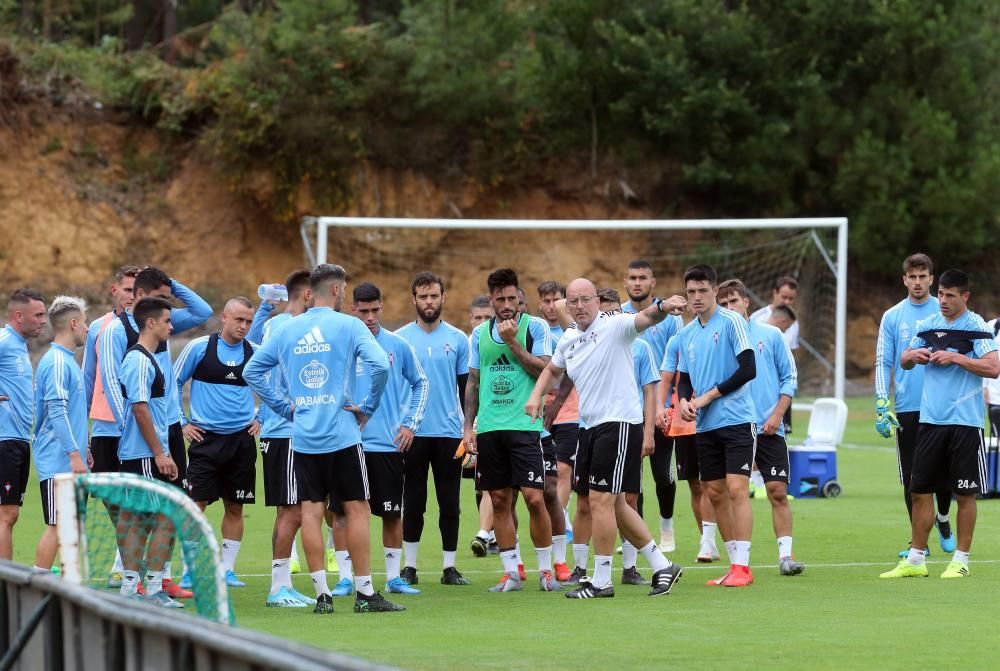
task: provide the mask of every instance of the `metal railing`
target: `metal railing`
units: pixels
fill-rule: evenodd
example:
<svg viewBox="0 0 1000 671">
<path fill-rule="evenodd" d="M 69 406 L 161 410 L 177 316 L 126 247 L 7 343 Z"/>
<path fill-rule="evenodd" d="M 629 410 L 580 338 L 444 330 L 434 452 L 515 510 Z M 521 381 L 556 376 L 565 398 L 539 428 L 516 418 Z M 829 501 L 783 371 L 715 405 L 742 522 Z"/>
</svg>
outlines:
<svg viewBox="0 0 1000 671">
<path fill-rule="evenodd" d="M 297 671 L 389 671 L 390 667 L 331 652 L 323 651 L 268 635 L 218 624 L 65 581 L 54 575 L 38 572 L 21 565 L 0 560 L 0 671 L 15 669 L 26 671 L 194 671 L 224 669 L 228 671 L 263 671 L 293 669 Z"/>
</svg>

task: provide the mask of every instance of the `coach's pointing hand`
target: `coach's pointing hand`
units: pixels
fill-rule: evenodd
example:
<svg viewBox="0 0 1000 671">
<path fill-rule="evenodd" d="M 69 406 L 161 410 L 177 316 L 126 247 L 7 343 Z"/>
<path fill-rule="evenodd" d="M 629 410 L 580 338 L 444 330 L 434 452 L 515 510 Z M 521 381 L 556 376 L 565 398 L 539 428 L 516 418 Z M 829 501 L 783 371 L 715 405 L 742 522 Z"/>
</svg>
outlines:
<svg viewBox="0 0 1000 671">
<path fill-rule="evenodd" d="M 664 311 L 671 315 L 681 315 L 687 306 L 687 300 L 683 297 L 678 295 L 674 295 L 663 301 L 663 305 Z"/>
</svg>

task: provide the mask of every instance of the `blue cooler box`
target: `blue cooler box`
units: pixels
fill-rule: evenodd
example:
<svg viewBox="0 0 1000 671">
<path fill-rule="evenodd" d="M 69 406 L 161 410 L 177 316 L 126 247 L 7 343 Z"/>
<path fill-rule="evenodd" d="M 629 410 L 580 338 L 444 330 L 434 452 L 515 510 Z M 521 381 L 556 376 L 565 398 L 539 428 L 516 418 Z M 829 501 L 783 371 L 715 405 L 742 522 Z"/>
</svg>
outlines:
<svg viewBox="0 0 1000 671">
<path fill-rule="evenodd" d="M 797 445 L 789 447 L 790 475 L 788 493 L 798 498 L 813 497 L 835 497 L 840 495 L 842 486 L 837 482 L 836 449 L 833 445 Z"/>
</svg>

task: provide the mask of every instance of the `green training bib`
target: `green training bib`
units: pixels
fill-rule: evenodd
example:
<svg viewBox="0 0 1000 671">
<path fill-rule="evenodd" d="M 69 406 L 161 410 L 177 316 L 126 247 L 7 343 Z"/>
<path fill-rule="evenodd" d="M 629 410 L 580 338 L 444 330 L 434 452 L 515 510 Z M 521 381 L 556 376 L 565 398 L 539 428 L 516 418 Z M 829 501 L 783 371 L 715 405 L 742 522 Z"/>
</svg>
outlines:
<svg viewBox="0 0 1000 671">
<path fill-rule="evenodd" d="M 478 342 L 480 369 L 479 406 L 477 424 L 477 429 L 480 434 L 496 430 L 535 431 L 540 433 L 542 426 L 541 418 L 532 425 L 531 418 L 523 411 L 537 381 L 524 370 L 507 345 L 495 343 L 492 334 L 495 318 L 480 324 Z M 520 315 L 516 340 L 527 350 L 529 319 L 527 315 Z"/>
</svg>

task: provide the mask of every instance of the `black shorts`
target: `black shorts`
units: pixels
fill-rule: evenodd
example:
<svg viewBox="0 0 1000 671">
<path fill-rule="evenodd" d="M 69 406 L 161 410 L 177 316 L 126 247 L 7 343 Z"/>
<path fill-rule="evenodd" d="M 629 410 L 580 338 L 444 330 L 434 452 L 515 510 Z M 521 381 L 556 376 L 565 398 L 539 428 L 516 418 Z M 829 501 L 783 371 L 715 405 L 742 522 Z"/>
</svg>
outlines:
<svg viewBox="0 0 1000 671">
<path fill-rule="evenodd" d="M 234 433 L 224 434 L 205 431 L 201 441 L 191 443 L 189 450 L 188 480 L 191 499 L 200 502 L 211 503 L 219 499 L 240 504 L 250 504 L 255 502 L 256 471 L 256 448 L 254 439 L 245 429 Z"/>
<path fill-rule="evenodd" d="M 901 484 L 908 487 L 913 466 L 913 460 L 919 429 L 919 411 L 909 411 L 895 414 L 901 426 L 895 432 L 898 469 Z"/>
<path fill-rule="evenodd" d="M 50 478 L 39 482 L 44 525 L 52 526 L 56 526 L 56 512 L 54 478 Z"/>
<path fill-rule="evenodd" d="M 558 477 L 557 458 L 557 446 L 553 437 L 550 435 L 541 439 L 542 450 L 543 454 L 544 474 L 547 477 Z"/>
<path fill-rule="evenodd" d="M 749 477 L 755 456 L 756 438 L 756 427 L 752 422 L 727 426 L 696 434 L 700 476 L 702 481 L 722 480 L 728 475 L 741 475 Z"/>
<path fill-rule="evenodd" d="M 121 461 L 119 469 L 121 473 L 128 473 L 170 484 L 180 487 L 180 479 L 175 480 L 171 480 L 161 473 L 157 467 L 154 458 L 150 457 L 145 457 Z"/>
<path fill-rule="evenodd" d="M 678 480 L 700 480 L 700 473 L 696 435 L 674 436 L 674 446 Z"/>
<path fill-rule="evenodd" d="M 960 495 L 979 495 L 984 493 L 987 484 L 986 453 L 982 430 L 976 427 L 956 425 L 936 425 L 920 423 L 913 463 L 910 487 L 912 493 L 923 494 L 949 490 Z"/>
<path fill-rule="evenodd" d="M 168 445 L 171 456 L 177 466 L 178 472 L 177 484 L 187 491 L 190 491 L 190 485 L 188 475 L 188 461 L 182 427 L 180 423 L 175 423 L 168 427 Z"/>
<path fill-rule="evenodd" d="M 1 440 L 0 445 L 0 505 L 13 505 L 22 506 L 29 476 L 30 466 L 30 450 L 28 441 L 16 440 Z"/>
<path fill-rule="evenodd" d="M 556 459 L 558 463 L 564 463 L 572 466 L 575 460 L 580 431 L 578 423 L 563 423 L 554 425 L 550 429 L 551 434 L 556 446 Z"/>
<path fill-rule="evenodd" d="M 261 438 L 260 443 L 262 461 L 265 501 L 265 506 L 289 506 L 298 504 L 296 480 L 294 468 L 294 452 L 290 449 L 290 438 Z"/>
<path fill-rule="evenodd" d="M 524 487 L 543 489 L 545 466 L 540 436 L 537 431 L 499 430 L 478 434 L 477 439 L 478 457 L 476 467 L 477 490 L 484 491 Z"/>
<path fill-rule="evenodd" d="M 332 452 L 314 454 L 298 452 L 294 456 L 294 466 L 298 492 L 298 501 L 303 502 L 349 501 L 360 500 L 368 500 L 370 496 L 365 456 L 361 444 Z"/>
<path fill-rule="evenodd" d="M 789 458 L 787 445 L 784 436 L 776 434 L 772 435 L 758 434 L 756 438 L 756 445 L 755 460 L 762 478 L 766 482 L 789 482 Z"/>
<path fill-rule="evenodd" d="M 631 424 L 620 422 L 608 422 L 580 431 L 579 444 L 574 466 L 573 489 L 578 495 L 584 495 L 591 491 L 615 493 L 639 493 L 641 486 L 641 458 L 643 435 L 643 423 Z"/>
<path fill-rule="evenodd" d="M 365 452 L 365 458 L 370 494 L 369 498 L 372 514 L 385 519 L 397 519 L 401 517 L 403 500 L 404 476 L 404 458 L 401 452 Z"/>
<path fill-rule="evenodd" d="M 120 438 L 113 436 L 95 436 L 90 439 L 90 450 L 93 460 L 93 465 L 92 472 L 119 472 L 120 467 L 120 463 L 118 455 L 118 449 Z"/>
</svg>

